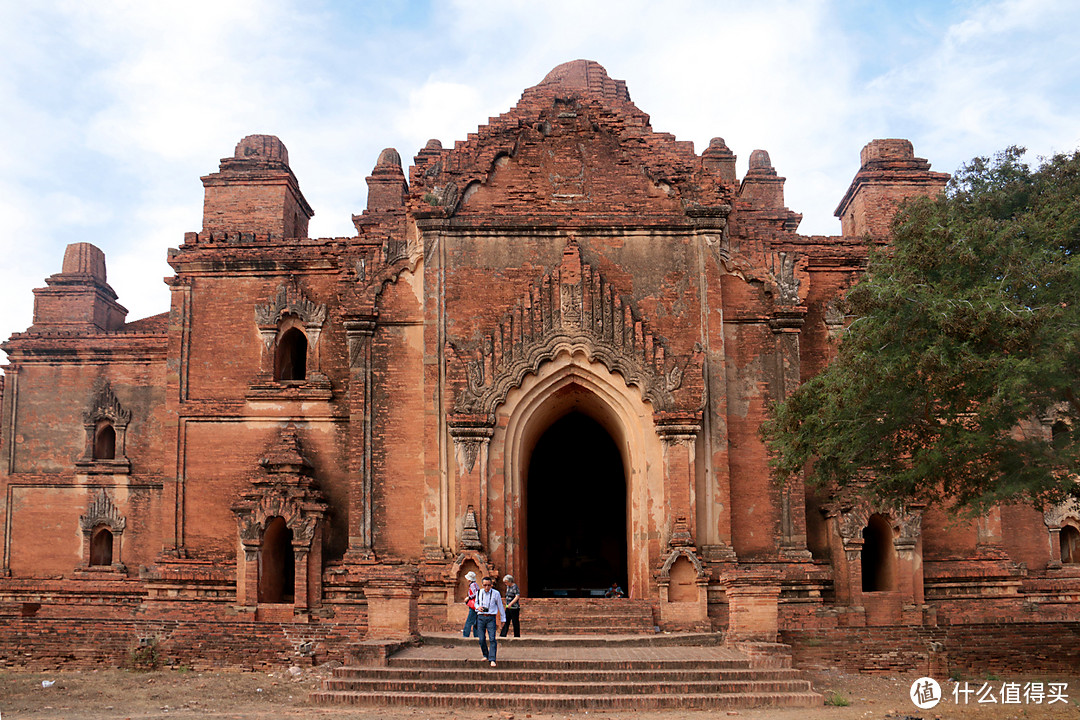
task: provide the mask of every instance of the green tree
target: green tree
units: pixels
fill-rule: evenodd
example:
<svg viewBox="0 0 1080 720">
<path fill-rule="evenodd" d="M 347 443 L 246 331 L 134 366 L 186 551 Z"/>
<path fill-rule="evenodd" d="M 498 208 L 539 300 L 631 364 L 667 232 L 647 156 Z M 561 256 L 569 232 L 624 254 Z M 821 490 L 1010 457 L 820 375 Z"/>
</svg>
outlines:
<svg viewBox="0 0 1080 720">
<path fill-rule="evenodd" d="M 992 159 L 978 158 L 960 169 L 940 196 L 910 202 L 895 216 L 891 243 L 871 250 L 867 274 L 846 293 L 849 321 L 835 360 L 778 406 L 764 428 L 776 478 L 784 481 L 805 472 L 808 483 L 832 490 L 852 489 L 895 504 L 948 501 L 973 512 L 1002 501 L 1057 502 L 1077 493 L 1080 392 L 1080 152 L 1052 157 L 1034 171 L 1023 161 L 1024 149 L 1010 148 Z"/>
</svg>

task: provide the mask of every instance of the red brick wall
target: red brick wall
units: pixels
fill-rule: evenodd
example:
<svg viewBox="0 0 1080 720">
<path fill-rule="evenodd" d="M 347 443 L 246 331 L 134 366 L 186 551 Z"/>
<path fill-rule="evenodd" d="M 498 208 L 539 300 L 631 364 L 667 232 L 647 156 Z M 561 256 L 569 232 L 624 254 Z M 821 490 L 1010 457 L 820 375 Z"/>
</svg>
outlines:
<svg viewBox="0 0 1080 720">
<path fill-rule="evenodd" d="M 966 673 L 1027 673 L 1044 672 L 1075 673 L 1080 666 L 1080 623 L 995 623 L 930 627 L 889 627 L 804 630 L 782 630 L 781 641 L 792 645 L 794 665 L 835 667 L 850 672 L 884 674 L 935 671 L 939 668 Z M 932 653 L 930 643 L 942 643 L 943 653 Z"/>
<path fill-rule="evenodd" d="M 254 669 L 275 668 L 296 664 L 305 665 L 343 659 L 347 644 L 361 640 L 366 630 L 366 625 L 327 622 L 309 623 L 269 623 L 199 620 L 153 620 L 57 618 L 29 618 L 7 616 L 0 623 L 0 665 L 21 669 L 130 667 L 133 651 L 143 639 L 154 639 L 163 664 L 188 666 L 198 669 L 233 667 Z"/>
</svg>

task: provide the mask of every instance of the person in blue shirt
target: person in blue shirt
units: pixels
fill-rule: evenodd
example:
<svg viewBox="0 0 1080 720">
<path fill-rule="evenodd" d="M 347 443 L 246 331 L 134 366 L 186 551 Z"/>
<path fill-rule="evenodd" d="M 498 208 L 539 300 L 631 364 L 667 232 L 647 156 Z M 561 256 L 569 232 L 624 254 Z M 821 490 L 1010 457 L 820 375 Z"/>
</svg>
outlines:
<svg viewBox="0 0 1080 720">
<path fill-rule="evenodd" d="M 618 598 L 625 597 L 625 593 L 620 586 L 617 581 L 613 581 L 609 589 L 605 593 L 605 597 L 610 598 Z"/>
<path fill-rule="evenodd" d="M 493 587 L 493 580 L 489 577 L 484 577 L 476 601 L 476 609 L 480 636 L 479 640 L 480 648 L 486 660 L 490 662 L 490 667 L 496 667 L 497 643 L 497 634 L 499 623 L 504 623 L 506 619 L 505 609 L 501 595 L 498 590 Z"/>
</svg>

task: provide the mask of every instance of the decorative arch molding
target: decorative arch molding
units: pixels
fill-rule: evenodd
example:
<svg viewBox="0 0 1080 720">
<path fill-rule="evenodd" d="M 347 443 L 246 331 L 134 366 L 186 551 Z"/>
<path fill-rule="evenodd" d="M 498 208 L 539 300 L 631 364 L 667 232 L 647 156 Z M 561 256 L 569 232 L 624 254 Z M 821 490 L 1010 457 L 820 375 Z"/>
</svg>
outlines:
<svg viewBox="0 0 1080 720">
<path fill-rule="evenodd" d="M 333 396 L 331 382 L 321 371 L 321 354 L 319 340 L 327 319 L 327 305 L 314 303 L 299 287 L 293 277 L 288 283 L 280 284 L 275 295 L 266 302 L 254 305 L 255 323 L 264 346 L 261 370 L 248 390 L 246 399 L 279 401 L 283 399 L 328 400 Z M 297 352 L 298 356 L 288 358 L 290 372 L 282 372 L 284 356 L 279 355 L 287 349 L 290 353 Z M 296 349 L 289 347 L 296 342 Z M 298 368 L 301 361 L 304 368 Z"/>
<path fill-rule="evenodd" d="M 115 394 L 109 382 L 105 381 L 100 384 L 83 415 L 85 438 L 84 454 L 76 462 L 76 468 L 78 472 L 124 474 L 130 473 L 130 462 L 126 455 L 126 434 L 132 418 L 131 410 L 124 408 Z M 100 458 L 96 456 L 95 448 L 102 426 L 108 426 L 115 434 L 112 457 Z"/>
<path fill-rule="evenodd" d="M 296 426 L 289 423 L 270 446 L 260 463 L 265 473 L 250 479 L 251 486 L 231 508 L 237 520 L 239 545 L 242 552 L 237 557 L 238 603 L 243 606 L 257 605 L 261 553 L 266 529 L 274 518 L 281 517 L 292 534 L 292 550 L 295 560 L 294 571 L 295 605 L 298 610 L 319 602 L 321 593 L 322 537 L 322 521 L 329 507 L 324 495 L 316 486 L 311 463 L 303 455 Z"/>
<path fill-rule="evenodd" d="M 691 563 L 695 570 L 697 579 L 707 579 L 708 574 L 702 562 L 692 547 L 674 547 L 668 553 L 658 573 L 658 577 L 661 581 L 670 579 L 670 574 L 671 568 L 680 557 L 684 557 Z"/>
<path fill-rule="evenodd" d="M 628 385 L 636 386 L 657 412 L 683 410 L 690 404 L 697 410 L 702 401 L 683 383 L 689 369 L 700 370 L 702 348 L 697 343 L 689 356 L 673 357 L 662 339 L 652 333 L 632 304 L 616 293 L 600 272 L 582 262 L 576 241 L 568 240 L 560 267 L 536 281 L 518 304 L 475 349 L 467 349 L 450 342 L 449 349 L 464 366 L 465 387 L 457 399 L 455 411 L 464 414 L 492 415 L 513 388 L 519 387 L 526 376 L 537 373 L 541 365 L 564 353 L 585 355 L 589 361 L 603 364 L 610 372 L 619 374 Z"/>
<path fill-rule="evenodd" d="M 317 304 L 310 300 L 302 290 L 293 283 L 279 285 L 276 295 L 265 303 L 257 304 L 254 309 L 255 321 L 264 344 L 268 351 L 272 349 L 277 338 L 280 321 L 288 315 L 295 315 L 303 326 L 313 349 L 318 343 L 319 337 L 327 316 L 327 307 L 325 303 Z"/>
<path fill-rule="evenodd" d="M 1043 512 L 1044 523 L 1050 531 L 1055 529 L 1060 530 L 1069 518 L 1080 519 L 1080 503 L 1073 499 L 1070 499 L 1066 501 L 1047 508 Z"/>
<path fill-rule="evenodd" d="M 80 529 L 83 535 L 82 561 L 78 568 L 77 576 L 84 572 L 126 574 L 126 568 L 122 561 L 122 539 L 126 524 L 126 519 L 119 511 L 108 492 L 103 487 L 96 494 L 79 520 Z M 91 557 L 92 547 L 95 535 L 103 529 L 111 533 L 110 563 L 103 565 L 93 565 Z"/>
<path fill-rule="evenodd" d="M 478 579 L 487 576 L 494 576 L 498 569 L 492 564 L 486 554 L 479 550 L 473 550 L 464 550 L 456 555 L 446 574 L 446 580 L 452 583 L 457 581 L 463 567 L 466 562 L 471 561 L 478 567 Z"/>
<path fill-rule="evenodd" d="M 884 518 L 892 535 L 891 549 L 896 553 L 891 584 L 896 590 L 895 601 L 910 606 L 921 606 L 924 601 L 923 577 L 920 540 L 922 528 L 923 507 L 915 505 L 897 509 L 863 499 L 854 501 L 838 501 L 822 507 L 822 511 L 833 528 L 833 539 L 838 541 L 832 549 L 831 561 L 838 602 L 860 608 L 864 600 L 862 561 L 865 548 L 863 532 L 874 515 Z"/>
<path fill-rule="evenodd" d="M 1063 567 L 1061 541 L 1063 529 L 1068 525 L 1080 530 L 1080 504 L 1074 498 L 1044 509 L 1043 514 L 1043 519 L 1048 531 L 1049 551 L 1050 558 L 1048 564 L 1049 568 L 1057 570 Z"/>
<path fill-rule="evenodd" d="M 898 547 L 902 545 L 914 545 L 921 535 L 922 507 L 913 506 L 909 508 L 893 509 L 864 501 L 853 505 L 835 505 L 822 508 L 827 516 L 835 516 L 838 521 L 839 533 L 845 545 L 861 543 L 863 530 L 867 525 L 871 515 L 880 515 L 889 519 L 894 535 L 894 542 Z"/>
</svg>

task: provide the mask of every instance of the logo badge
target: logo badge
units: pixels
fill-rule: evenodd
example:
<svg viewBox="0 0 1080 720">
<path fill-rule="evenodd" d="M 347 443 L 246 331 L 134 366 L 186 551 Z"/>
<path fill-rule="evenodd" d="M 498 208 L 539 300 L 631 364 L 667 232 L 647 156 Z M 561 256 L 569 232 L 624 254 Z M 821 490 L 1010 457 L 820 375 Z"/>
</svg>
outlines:
<svg viewBox="0 0 1080 720">
<path fill-rule="evenodd" d="M 938 705 L 942 698 L 940 684 L 933 679 L 928 677 L 921 677 L 913 682 L 909 694 L 912 701 L 915 706 L 922 710 L 930 709 Z"/>
</svg>

